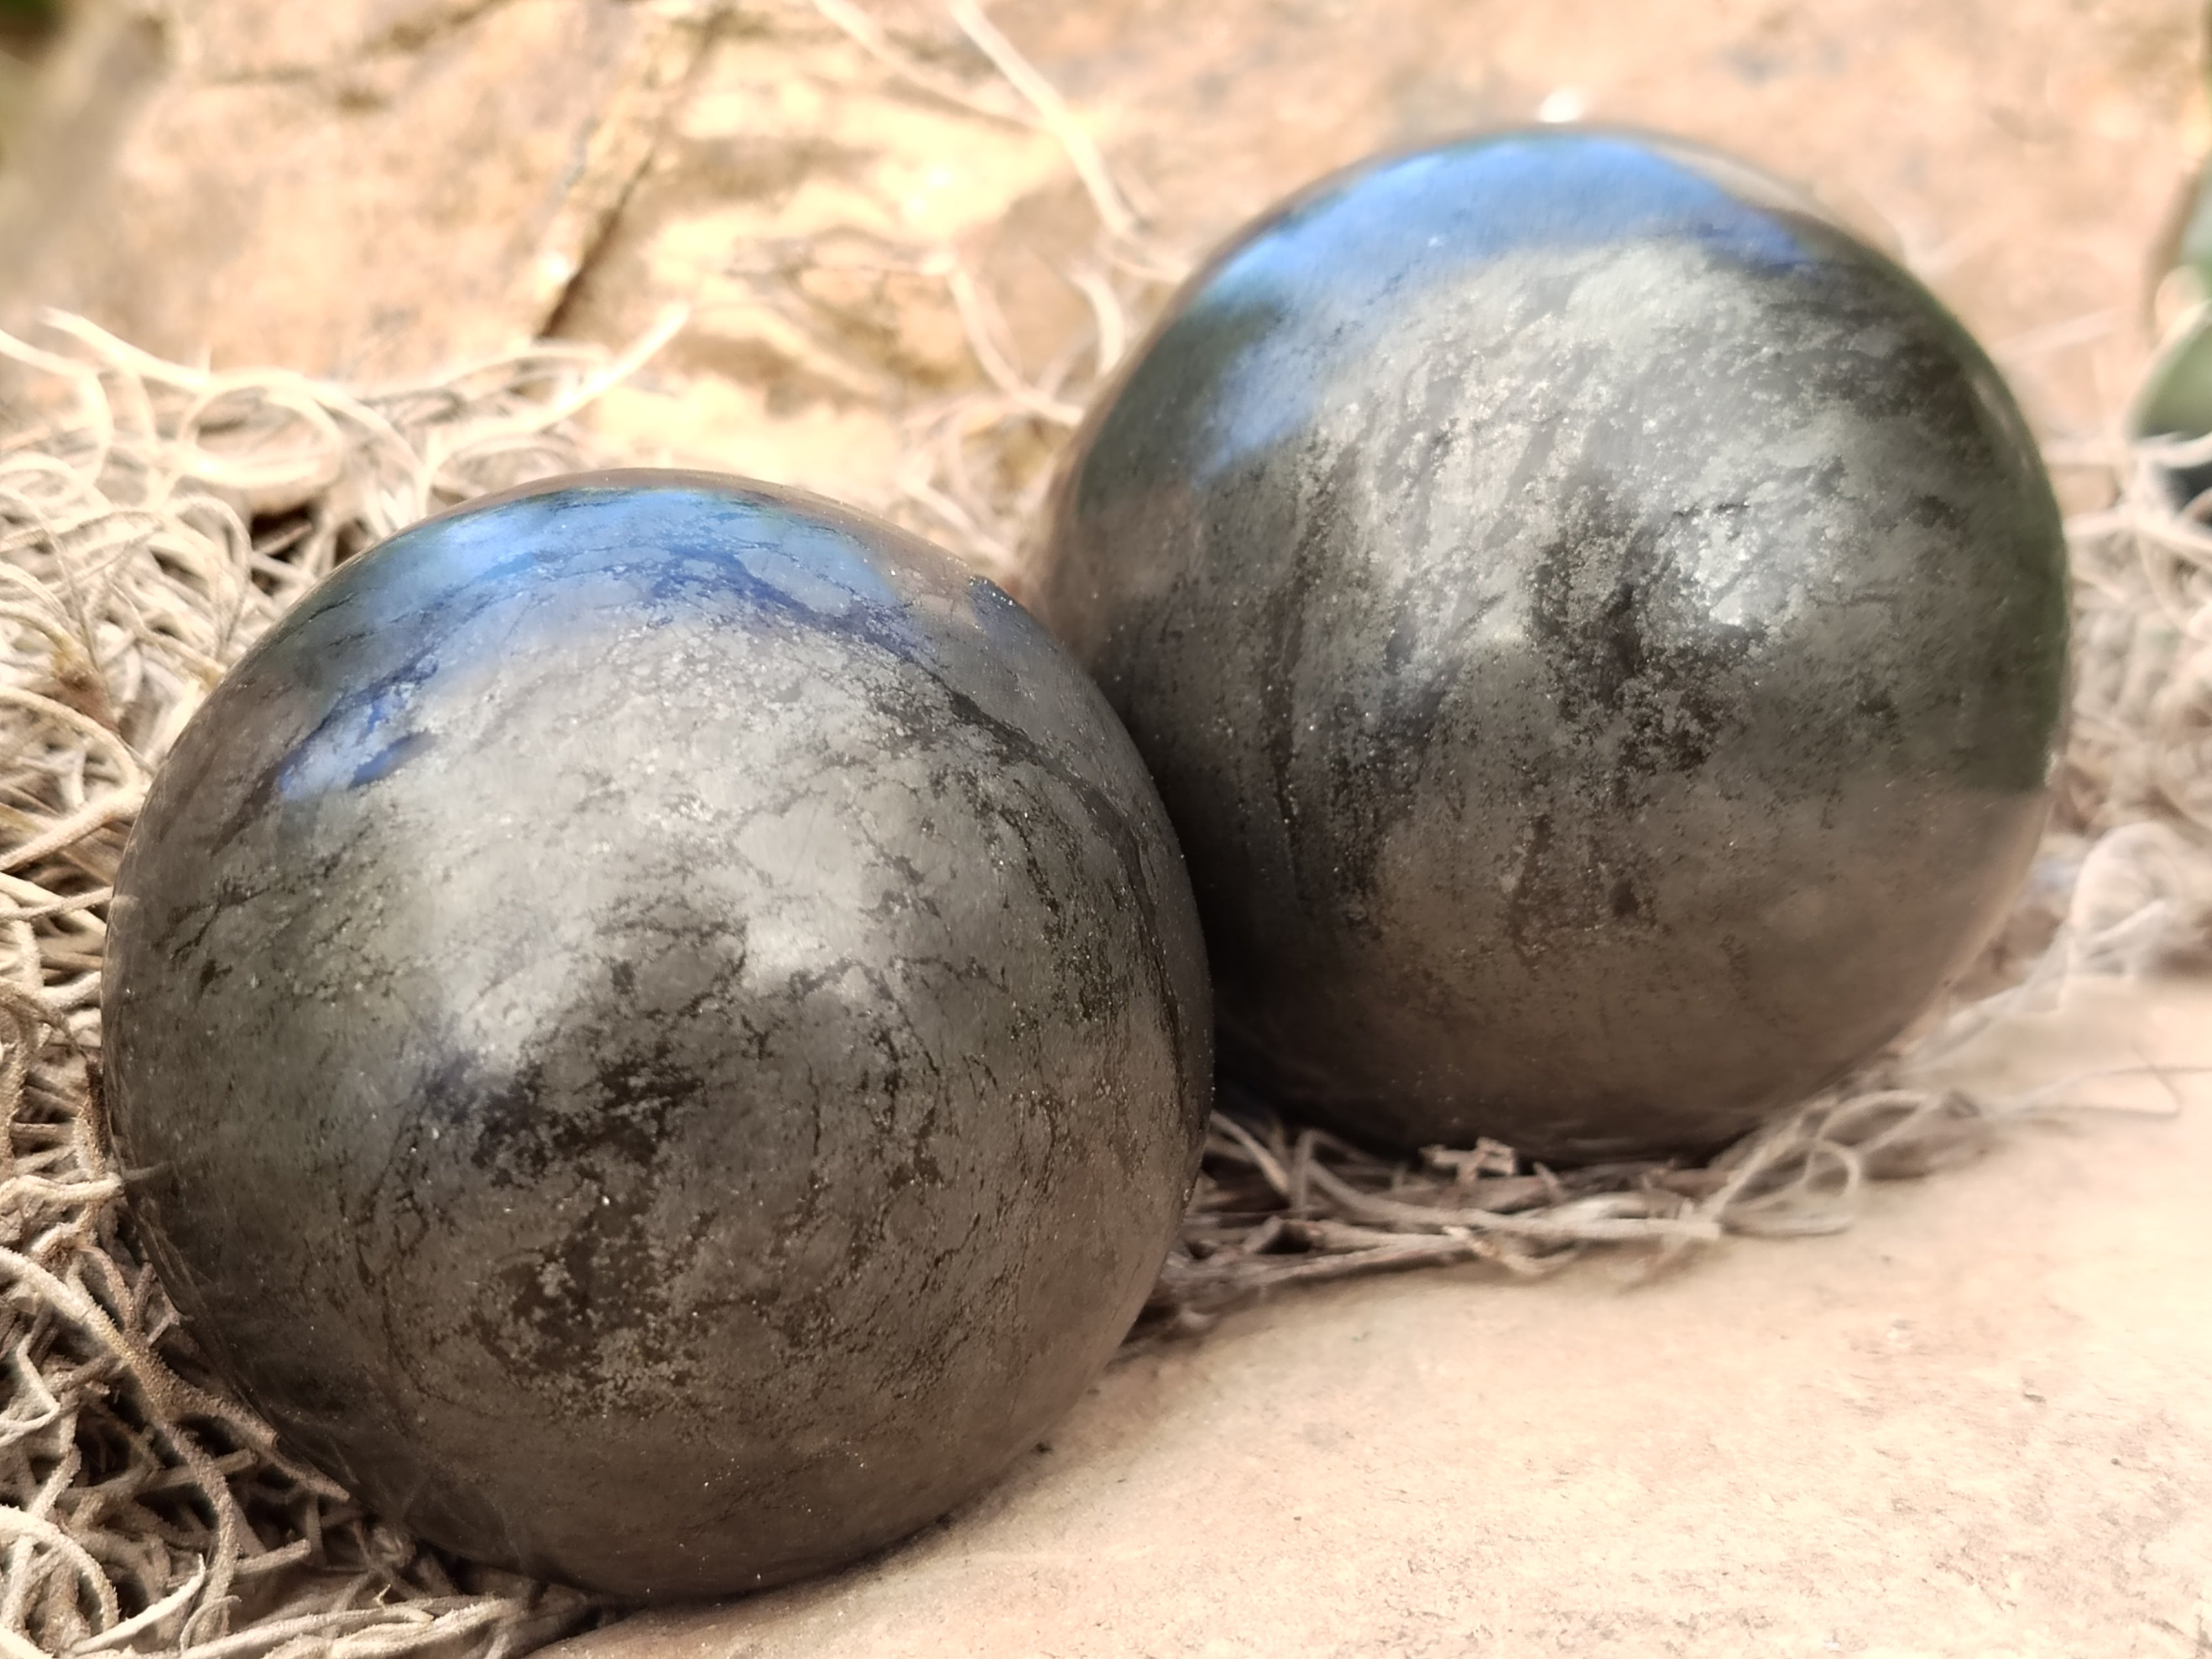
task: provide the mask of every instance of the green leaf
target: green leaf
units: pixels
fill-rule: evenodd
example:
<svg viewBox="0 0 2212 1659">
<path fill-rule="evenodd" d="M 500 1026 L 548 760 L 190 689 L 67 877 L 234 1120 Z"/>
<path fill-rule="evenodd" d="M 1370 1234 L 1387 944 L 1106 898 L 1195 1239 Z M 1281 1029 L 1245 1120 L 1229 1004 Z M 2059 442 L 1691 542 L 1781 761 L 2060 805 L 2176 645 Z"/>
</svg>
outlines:
<svg viewBox="0 0 2212 1659">
<path fill-rule="evenodd" d="M 2155 436 L 2202 437 L 2212 433 L 2212 306 L 2200 304 L 2189 313 L 2155 359 L 2126 421 L 2130 437 L 2136 439 Z"/>
</svg>

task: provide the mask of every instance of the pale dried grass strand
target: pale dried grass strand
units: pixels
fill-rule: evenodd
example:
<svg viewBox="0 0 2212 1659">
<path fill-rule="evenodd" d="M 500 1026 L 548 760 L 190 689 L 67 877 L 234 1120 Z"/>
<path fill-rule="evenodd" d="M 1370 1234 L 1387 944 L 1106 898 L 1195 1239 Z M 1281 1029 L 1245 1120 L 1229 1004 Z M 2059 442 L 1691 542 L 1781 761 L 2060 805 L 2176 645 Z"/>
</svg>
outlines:
<svg viewBox="0 0 2212 1659">
<path fill-rule="evenodd" d="M 220 374 L 157 359 L 78 318 L 54 314 L 37 342 L 0 334 L 0 354 L 20 374 L 0 414 L 0 1338 L 11 1384 L 0 1419 L 0 1649 L 10 1654 L 190 1653 L 205 1659 L 279 1650 L 291 1659 L 384 1659 L 437 1649 L 441 1659 L 495 1659 L 588 1609 L 586 1598 L 525 1583 L 464 1594 L 434 1556 L 362 1516 L 339 1487 L 284 1455 L 267 1424 L 214 1388 L 192 1380 L 175 1313 L 120 1227 L 124 1174 L 112 1167 L 89 1075 L 98 1037 L 98 964 L 120 838 L 165 750 L 222 671 L 338 560 L 447 503 L 592 459 L 563 422 L 632 372 L 682 324 L 672 314 L 623 353 L 538 345 L 419 384 L 363 392 L 279 371 Z M 331 1603 L 325 1580 L 340 1569 L 376 1591 L 373 1604 Z"/>
</svg>

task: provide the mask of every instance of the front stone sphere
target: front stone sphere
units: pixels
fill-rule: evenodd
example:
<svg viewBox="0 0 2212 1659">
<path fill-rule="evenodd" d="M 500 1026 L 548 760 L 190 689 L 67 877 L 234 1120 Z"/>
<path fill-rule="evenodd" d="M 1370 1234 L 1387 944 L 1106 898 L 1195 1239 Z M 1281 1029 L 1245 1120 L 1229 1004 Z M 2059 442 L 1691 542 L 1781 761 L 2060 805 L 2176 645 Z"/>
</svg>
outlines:
<svg viewBox="0 0 2212 1659">
<path fill-rule="evenodd" d="M 1403 1147 L 1491 1136 L 1563 1162 L 1711 1148 L 1838 1077 L 1895 1036 L 1972 956 L 1998 921 L 2038 842 L 2063 700 L 2068 605 L 2063 540 L 2052 493 L 2020 412 L 1984 352 L 1911 276 L 1778 185 L 1723 157 L 1632 133 L 1560 130 L 1494 135 L 1370 163 L 1326 181 L 1243 233 L 1188 286 L 1079 434 L 1058 480 L 1030 594 L 1040 615 L 1098 678 L 1153 771 L 1191 866 L 1215 975 L 1224 1079 L 1364 1140 Z"/>
<path fill-rule="evenodd" d="M 638 473 L 560 480 L 428 520 L 338 569 L 239 664 L 183 734 L 136 828 L 116 889 L 105 1010 L 106 1097 L 141 1225 L 193 1334 L 299 1449 L 381 1512 L 462 1555 L 636 1598 L 725 1595 L 833 1565 L 902 1535 L 975 1492 L 1072 1405 L 1117 1345 L 1152 1285 L 1191 1186 L 1211 1093 L 1210 1012 L 1197 919 L 1170 830 L 1133 749 L 1091 683 L 1005 593 L 903 533 L 803 496 L 696 475 Z"/>
</svg>

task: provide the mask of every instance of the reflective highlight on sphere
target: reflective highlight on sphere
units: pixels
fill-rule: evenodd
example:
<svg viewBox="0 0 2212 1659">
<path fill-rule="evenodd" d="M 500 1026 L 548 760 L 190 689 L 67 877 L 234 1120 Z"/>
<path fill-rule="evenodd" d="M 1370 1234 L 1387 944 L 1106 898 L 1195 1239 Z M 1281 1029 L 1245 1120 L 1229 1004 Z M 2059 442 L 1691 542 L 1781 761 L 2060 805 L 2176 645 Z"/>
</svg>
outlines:
<svg viewBox="0 0 2212 1659">
<path fill-rule="evenodd" d="M 1040 615 L 1098 678 L 1153 770 L 1191 866 L 1214 969 L 1225 1077 L 1358 1138 L 1408 1147 L 1492 1135 L 1555 1161 L 1712 1147 L 1839 1074 L 1898 1032 L 1986 938 L 2025 869 L 2041 826 L 2065 680 L 2066 574 L 2058 514 L 2030 434 L 1988 358 L 1912 278 L 1770 180 L 1726 158 L 1638 135 L 1558 129 L 1480 138 L 1369 164 L 1326 181 L 1241 234 L 1182 295 L 1078 436 L 1058 481 L 1032 596 Z"/>
<path fill-rule="evenodd" d="M 1197 919 L 1170 827 L 1133 749 L 1092 685 L 1012 600 L 919 541 L 810 498 L 696 475 L 640 473 L 559 480 L 424 523 L 343 568 L 276 627 L 215 692 L 159 777 L 118 879 L 106 1005 L 107 1098 L 143 1227 L 196 1334 L 298 1447 L 373 1506 L 459 1553 L 635 1597 L 726 1595 L 836 1565 L 903 1534 L 975 1492 L 1071 1406 L 1116 1346 L 1153 1282 L 1189 1191 L 1211 1094 L 1211 1017 Z"/>
</svg>

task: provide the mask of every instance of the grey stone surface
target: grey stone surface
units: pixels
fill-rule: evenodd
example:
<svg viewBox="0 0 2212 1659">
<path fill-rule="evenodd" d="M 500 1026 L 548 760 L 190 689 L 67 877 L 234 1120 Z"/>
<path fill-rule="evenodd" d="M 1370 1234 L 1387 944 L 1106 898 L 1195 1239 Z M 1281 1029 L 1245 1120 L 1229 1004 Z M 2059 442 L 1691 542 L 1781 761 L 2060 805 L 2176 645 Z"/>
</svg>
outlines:
<svg viewBox="0 0 2212 1659">
<path fill-rule="evenodd" d="M 1196 918 L 1170 829 L 1133 749 L 1094 689 L 1018 605 L 931 548 L 821 502 L 690 475 L 618 474 L 526 491 L 415 528 L 341 569 L 246 659 L 186 732 L 139 822 L 118 885 L 106 1009 L 108 1103 L 126 1164 L 150 1170 L 133 1207 L 196 1334 L 298 1446 L 371 1504 L 462 1553 L 642 1597 L 730 1592 L 821 1569 L 902 1534 L 975 1491 L 1060 1416 L 1110 1354 L 1149 1289 L 1190 1188 L 1211 1090 L 1210 1011 Z"/>
<path fill-rule="evenodd" d="M 1190 284 L 1070 451 L 1032 590 L 1039 612 L 1097 676 L 1154 771 L 1189 859 L 1215 967 L 1225 1076 L 1360 1137 L 1409 1146 L 1492 1135 L 1555 1160 L 1714 1146 L 1843 1071 L 1898 1031 L 1979 945 L 2032 854 L 2063 701 L 2067 603 L 2063 540 L 2053 496 L 2015 406 L 1989 360 L 1912 278 L 1775 185 L 1719 157 L 1629 135 L 1588 131 L 1511 134 L 1391 159 L 1326 182 L 1241 236 Z"/>
</svg>

